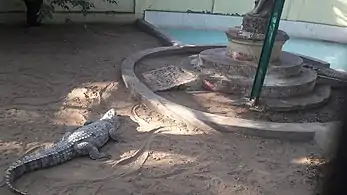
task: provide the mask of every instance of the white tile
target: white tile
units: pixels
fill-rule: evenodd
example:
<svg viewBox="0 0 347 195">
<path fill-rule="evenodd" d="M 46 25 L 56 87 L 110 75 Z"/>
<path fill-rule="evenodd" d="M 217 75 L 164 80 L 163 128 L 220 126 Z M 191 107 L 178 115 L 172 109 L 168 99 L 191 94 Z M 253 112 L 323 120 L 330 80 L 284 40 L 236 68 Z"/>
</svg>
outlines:
<svg viewBox="0 0 347 195">
<path fill-rule="evenodd" d="M 189 27 L 195 29 L 206 29 L 207 25 L 206 27 L 205 18 L 209 16 L 205 14 L 191 13 L 185 13 L 183 17 L 183 22 L 184 27 Z"/>
</svg>

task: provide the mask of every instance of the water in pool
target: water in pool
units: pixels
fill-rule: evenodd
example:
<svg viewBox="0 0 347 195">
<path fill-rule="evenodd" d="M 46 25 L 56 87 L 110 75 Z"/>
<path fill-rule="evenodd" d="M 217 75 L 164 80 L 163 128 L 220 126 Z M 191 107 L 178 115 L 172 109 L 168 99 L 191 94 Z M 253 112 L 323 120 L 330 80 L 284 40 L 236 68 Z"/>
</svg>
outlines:
<svg viewBox="0 0 347 195">
<path fill-rule="evenodd" d="M 286 43 L 283 48 L 284 51 L 298 53 L 316 58 L 330 63 L 332 68 L 339 70 L 347 71 L 347 44 L 343 44 L 314 40 L 294 38 L 290 38 Z M 182 42 L 186 44 L 193 44 L 197 45 L 210 44 L 227 45 L 227 39 L 225 33 L 220 31 L 210 30 L 185 29 L 171 28 L 164 28 L 163 26 L 162 30 L 177 40 Z"/>
</svg>

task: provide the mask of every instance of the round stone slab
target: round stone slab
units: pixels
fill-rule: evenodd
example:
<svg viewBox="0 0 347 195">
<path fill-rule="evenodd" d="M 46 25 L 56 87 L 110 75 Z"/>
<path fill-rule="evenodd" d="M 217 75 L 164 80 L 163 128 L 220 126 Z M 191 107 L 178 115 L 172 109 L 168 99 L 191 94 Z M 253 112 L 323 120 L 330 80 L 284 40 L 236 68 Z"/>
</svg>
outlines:
<svg viewBox="0 0 347 195">
<path fill-rule="evenodd" d="M 309 69 L 303 68 L 298 75 L 286 78 L 277 77 L 273 75 L 266 75 L 265 79 L 261 94 L 261 97 L 276 98 L 282 98 L 293 97 L 307 94 L 312 92 L 315 86 L 317 75 L 315 71 Z M 251 92 L 252 87 L 254 78 L 249 77 L 237 76 L 236 75 L 227 77 L 223 76 L 214 76 L 206 77 L 203 82 L 205 88 L 209 90 L 228 94 L 249 96 Z"/>
<path fill-rule="evenodd" d="M 222 76 L 227 76 L 234 75 L 246 77 L 254 77 L 258 64 L 253 62 L 245 61 L 239 61 L 229 57 L 226 54 L 228 48 L 218 48 L 214 49 L 210 49 L 203 51 L 199 54 L 199 59 L 198 64 L 203 72 L 207 74 L 212 74 L 216 73 Z M 275 75 L 278 77 L 288 77 L 298 75 L 303 65 L 303 59 L 300 57 L 290 53 L 286 52 L 281 52 L 279 60 L 271 63 L 270 64 L 267 71 L 267 75 Z"/>
<path fill-rule="evenodd" d="M 314 108 L 324 105 L 329 100 L 331 92 L 331 87 L 328 85 L 316 85 L 314 90 L 312 93 L 300 96 L 295 97 L 283 98 L 260 98 L 259 104 L 258 106 L 267 110 L 284 112 L 289 111 L 296 111 Z M 204 92 L 204 94 L 209 96 L 209 100 L 212 102 L 217 102 L 221 104 L 236 106 L 244 106 L 249 107 L 249 98 L 241 96 L 235 95 L 228 95 L 220 93 L 210 92 Z M 191 94 L 195 94 L 192 91 Z"/>
</svg>

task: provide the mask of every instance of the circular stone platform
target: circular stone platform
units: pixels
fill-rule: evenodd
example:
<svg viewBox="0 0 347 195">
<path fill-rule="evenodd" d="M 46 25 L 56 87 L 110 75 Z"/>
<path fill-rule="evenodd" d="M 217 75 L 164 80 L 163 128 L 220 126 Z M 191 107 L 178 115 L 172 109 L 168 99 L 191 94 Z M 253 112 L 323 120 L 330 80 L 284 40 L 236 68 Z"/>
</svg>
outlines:
<svg viewBox="0 0 347 195">
<path fill-rule="evenodd" d="M 303 141 L 312 140 L 316 133 L 326 132 L 334 128 L 339 124 L 338 122 L 318 123 L 281 123 L 250 120 L 228 117 L 216 114 L 213 114 L 197 110 L 175 103 L 158 95 L 153 92 L 143 83 L 139 80 L 134 71 L 135 67 L 141 59 L 151 56 L 158 55 L 165 55 L 189 53 L 198 53 L 207 49 L 216 48 L 216 46 L 173 46 L 171 47 L 162 47 L 145 50 L 134 54 L 128 57 L 122 64 L 122 76 L 126 86 L 131 90 L 132 94 L 142 99 L 146 105 L 153 108 L 162 114 L 183 122 L 205 129 L 213 129 L 225 132 L 239 132 L 245 134 L 269 138 L 287 139 L 292 140 Z"/>
<path fill-rule="evenodd" d="M 231 75 L 240 75 L 246 77 L 254 77 L 258 64 L 250 61 L 242 61 L 236 60 L 227 56 L 227 48 L 216 48 L 202 51 L 198 56 L 199 58 L 199 64 L 203 69 L 204 71 L 209 72 L 227 73 Z M 303 59 L 297 56 L 287 52 L 281 52 L 279 60 L 271 62 L 270 63 L 267 71 L 267 75 L 271 74 L 275 75 L 279 77 L 287 77 L 297 75 L 300 71 L 303 65 Z"/>
</svg>

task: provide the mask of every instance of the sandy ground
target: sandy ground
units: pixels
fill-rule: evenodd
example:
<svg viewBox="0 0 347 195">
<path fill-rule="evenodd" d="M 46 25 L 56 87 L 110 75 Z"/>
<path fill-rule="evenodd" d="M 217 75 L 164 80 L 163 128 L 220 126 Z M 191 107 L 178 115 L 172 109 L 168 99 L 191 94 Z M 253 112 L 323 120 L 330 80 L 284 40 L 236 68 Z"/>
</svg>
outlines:
<svg viewBox="0 0 347 195">
<path fill-rule="evenodd" d="M 320 155 L 314 143 L 296 143 L 247 137 L 233 134 L 223 134 L 191 128 L 162 116 L 142 106 L 136 110 L 138 115 L 146 121 L 139 123 L 131 118 L 131 109 L 137 102 L 132 99 L 121 80 L 120 67 L 122 60 L 133 52 L 160 45 L 155 39 L 129 26 L 93 26 L 97 33 L 86 30 L 81 26 L 48 26 L 36 29 L 0 28 L 0 154 L 0 166 L 2 170 L 32 146 L 48 146 L 61 137 L 63 133 L 78 127 L 87 119 L 95 119 L 112 106 L 116 108 L 121 116 L 120 138 L 126 142 L 116 143 L 111 142 L 101 150 L 113 155 L 110 161 L 93 161 L 87 157 L 75 159 L 59 166 L 27 174 L 15 182 L 15 186 L 34 195 L 56 195 L 61 194 L 70 195 L 155 194 L 228 195 L 232 194 L 301 195 L 311 194 L 314 188 L 316 167 L 313 158 Z M 166 126 L 163 132 L 153 132 L 149 131 L 161 125 Z M 2 195 L 12 195 L 4 186 L 0 191 Z M 133 156 L 142 147 L 138 155 L 116 164 L 122 159 Z"/>
</svg>

